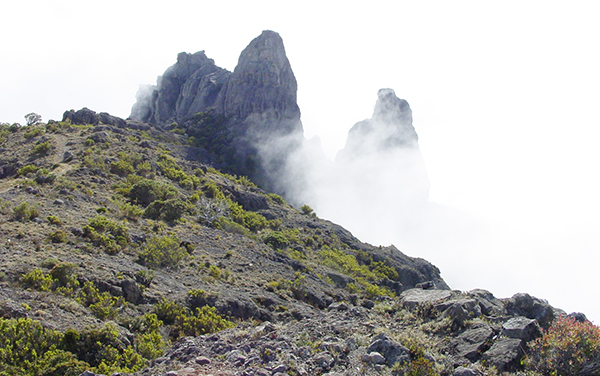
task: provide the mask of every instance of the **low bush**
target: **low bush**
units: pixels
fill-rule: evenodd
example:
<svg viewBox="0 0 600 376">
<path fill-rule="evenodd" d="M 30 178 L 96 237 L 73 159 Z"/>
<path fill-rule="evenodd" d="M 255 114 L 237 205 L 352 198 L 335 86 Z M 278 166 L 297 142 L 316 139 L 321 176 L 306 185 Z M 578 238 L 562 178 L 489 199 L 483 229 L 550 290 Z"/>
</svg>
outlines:
<svg viewBox="0 0 600 376">
<path fill-rule="evenodd" d="M 129 243 L 130 239 L 127 226 L 123 223 L 118 223 L 100 215 L 97 215 L 89 221 L 88 225 L 84 226 L 83 231 L 83 235 L 91 241 L 95 245 L 103 247 L 106 252 L 110 254 L 114 254 L 120 251 L 122 247 L 127 245 Z"/>
<path fill-rule="evenodd" d="M 13 208 L 13 219 L 20 221 L 31 220 L 39 216 L 39 210 L 36 205 L 33 205 L 26 202 L 22 202 L 22 203 Z"/>
<path fill-rule="evenodd" d="M 181 218 L 189 209 L 189 205 L 184 201 L 180 199 L 170 199 L 165 201 L 159 200 L 155 200 L 149 205 L 147 207 L 144 212 L 144 216 L 148 218 L 155 219 L 163 219 L 169 222 L 173 222 Z"/>
<path fill-rule="evenodd" d="M 146 206 L 156 200 L 166 200 L 176 198 L 179 194 L 176 188 L 169 184 L 147 179 L 143 179 L 133 185 L 129 193 L 129 198 L 135 203 Z"/>
<path fill-rule="evenodd" d="M 138 261 L 143 265 L 156 268 L 169 267 L 176 267 L 188 254 L 187 249 L 183 246 L 178 238 L 169 236 L 155 236 L 147 241 L 146 246 L 138 254 Z"/>
<path fill-rule="evenodd" d="M 22 275 L 20 282 L 25 288 L 31 288 L 40 291 L 49 291 L 53 283 L 53 279 L 50 275 L 45 273 L 39 268 L 32 269 L 32 271 Z"/>
<path fill-rule="evenodd" d="M 530 351 L 524 362 L 527 370 L 538 372 L 544 375 L 566 376 L 571 375 L 586 375 L 597 374 L 600 361 L 600 328 L 588 321 L 580 322 L 572 318 L 562 316 L 553 323 L 543 336 L 529 343 Z"/>
<path fill-rule="evenodd" d="M 170 326 L 171 330 L 170 334 L 171 338 L 175 340 L 182 336 L 195 336 L 213 333 L 228 328 L 233 327 L 234 323 L 222 317 L 216 312 L 216 308 L 206 305 L 200 307 L 196 307 L 193 311 L 175 302 L 164 299 L 154 306 L 154 312 L 157 316 L 159 320 Z"/>
</svg>

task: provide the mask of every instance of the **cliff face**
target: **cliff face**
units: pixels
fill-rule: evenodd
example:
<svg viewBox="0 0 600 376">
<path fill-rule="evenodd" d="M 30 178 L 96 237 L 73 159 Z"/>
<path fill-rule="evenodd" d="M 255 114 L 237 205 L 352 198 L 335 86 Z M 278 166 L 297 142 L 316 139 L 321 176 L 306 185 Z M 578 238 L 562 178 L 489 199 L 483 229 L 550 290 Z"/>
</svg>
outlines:
<svg viewBox="0 0 600 376">
<path fill-rule="evenodd" d="M 303 131 L 300 121 L 300 111 L 296 101 L 297 83 L 286 55 L 282 39 L 277 33 L 270 31 L 264 31 L 260 36 L 253 40 L 241 54 L 236 68 L 219 94 L 216 105 L 217 111 L 229 118 L 248 122 L 255 126 L 259 124 L 263 126 L 259 131 L 276 132 L 282 135 Z"/>
<path fill-rule="evenodd" d="M 159 79 L 156 86 L 144 86 L 140 90 L 130 116 L 134 120 L 165 125 L 173 121 L 181 122 L 202 111 L 213 110 L 216 114 L 225 116 L 237 128 L 254 127 L 256 131 L 276 132 L 283 135 L 302 131 L 299 108 L 296 102 L 297 83 L 286 55 L 282 39 L 278 34 L 272 31 L 264 31 L 259 37 L 255 38 L 241 54 L 236 68 L 233 73 L 216 66 L 213 60 L 206 57 L 204 51 L 193 54 L 179 53 L 176 64 L 167 69 Z"/>
<path fill-rule="evenodd" d="M 184 125 L 189 134 L 202 134 L 202 142 L 196 146 L 209 150 L 214 149 L 220 151 L 211 156 L 212 160 L 223 162 L 218 167 L 232 173 L 247 175 L 266 189 L 285 195 L 288 178 L 287 166 L 289 158 L 303 143 L 303 133 L 299 108 L 296 102 L 297 83 L 286 55 L 282 39 L 278 34 L 272 31 L 263 31 L 261 35 L 254 39 L 244 50 L 233 73 L 219 67 L 201 51 L 194 54 L 180 53 L 176 63 L 165 71 L 155 86 L 141 86 L 130 119 L 160 125 L 166 125 L 176 122 Z M 194 115 L 200 112 L 209 113 L 211 119 L 219 119 L 217 123 L 204 117 L 201 123 Z"/>
</svg>

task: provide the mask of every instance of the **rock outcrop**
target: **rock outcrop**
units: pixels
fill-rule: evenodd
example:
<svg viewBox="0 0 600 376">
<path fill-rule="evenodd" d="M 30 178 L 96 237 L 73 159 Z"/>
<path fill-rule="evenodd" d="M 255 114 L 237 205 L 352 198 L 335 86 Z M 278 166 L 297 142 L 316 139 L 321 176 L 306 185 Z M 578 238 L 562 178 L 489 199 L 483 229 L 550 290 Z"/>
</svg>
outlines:
<svg viewBox="0 0 600 376">
<path fill-rule="evenodd" d="M 377 100 L 372 118 L 356 123 L 349 131 L 345 147 L 338 155 L 336 159 L 343 162 L 352 160 L 374 154 L 381 154 L 401 148 L 408 149 L 418 149 L 418 136 L 412 124 L 412 112 L 407 101 L 397 97 L 393 89 L 385 88 L 379 90 Z"/>
<path fill-rule="evenodd" d="M 275 132 L 285 135 L 302 131 L 299 108 L 296 102 L 297 83 L 286 55 L 282 39 L 276 32 L 266 30 L 249 44 L 241 54 L 236 68 L 233 73 L 219 67 L 201 51 L 193 54 L 183 52 L 178 55 L 176 64 L 167 69 L 159 79 L 156 86 L 141 86 L 131 113 L 130 117 L 135 120 L 163 125 L 173 121 L 181 122 L 202 111 L 210 110 L 229 119 L 229 124 L 237 128 L 251 125 L 255 127 L 255 131 Z"/>
<path fill-rule="evenodd" d="M 196 145 L 212 152 L 210 159 L 220 168 L 232 173 L 246 175 L 268 190 L 283 194 L 290 178 L 287 166 L 289 158 L 303 143 L 303 133 L 299 108 L 296 102 L 297 83 L 286 55 L 282 39 L 275 31 L 264 31 L 242 51 L 234 73 L 219 67 L 201 51 L 194 54 L 180 53 L 176 62 L 159 78 L 156 86 L 141 86 L 137 96 L 137 101 L 133 107 L 130 119 L 164 126 L 175 122 L 183 125 L 189 133 L 200 131 L 204 144 Z M 205 118 L 194 117 L 199 113 L 210 114 L 208 123 Z M 206 128 L 217 128 L 207 133 Z"/>
</svg>

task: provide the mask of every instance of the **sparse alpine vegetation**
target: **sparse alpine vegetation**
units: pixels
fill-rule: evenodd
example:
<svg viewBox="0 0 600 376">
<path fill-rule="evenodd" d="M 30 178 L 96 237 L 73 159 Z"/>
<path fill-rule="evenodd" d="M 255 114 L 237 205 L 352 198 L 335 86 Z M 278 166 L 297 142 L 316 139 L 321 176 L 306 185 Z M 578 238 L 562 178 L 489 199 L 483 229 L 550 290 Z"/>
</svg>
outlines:
<svg viewBox="0 0 600 376">
<path fill-rule="evenodd" d="M 203 150 L 217 135 L 214 128 L 203 130 L 175 125 L 165 130 L 134 121 L 121 128 L 110 124 L 75 124 L 67 120 L 23 126 L 0 125 L 0 234 L 0 375 L 79 375 L 86 370 L 100 374 L 164 375 L 169 371 L 193 368 L 198 374 L 213 373 L 316 375 L 334 372 L 356 375 L 451 375 L 462 366 L 473 374 L 551 374 L 567 353 L 573 362 L 556 375 L 591 371 L 597 362 L 598 327 L 565 319 L 544 302 L 525 295 L 501 300 L 482 290 L 464 293 L 448 290 L 435 267 L 424 260 L 407 257 L 394 247 L 375 247 L 361 242 L 341 227 L 317 217 L 308 204 L 294 209 L 279 195 L 263 191 L 245 177 L 226 174 L 212 167 Z M 195 119 L 197 125 L 216 120 L 205 114 Z"/>
</svg>

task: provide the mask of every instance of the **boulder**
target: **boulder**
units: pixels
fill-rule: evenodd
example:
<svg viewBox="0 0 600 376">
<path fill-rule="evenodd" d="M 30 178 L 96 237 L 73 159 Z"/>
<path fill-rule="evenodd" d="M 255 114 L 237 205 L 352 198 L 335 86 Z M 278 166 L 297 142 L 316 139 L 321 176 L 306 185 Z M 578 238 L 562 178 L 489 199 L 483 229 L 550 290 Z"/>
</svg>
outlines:
<svg viewBox="0 0 600 376">
<path fill-rule="evenodd" d="M 450 340 L 448 347 L 448 351 L 457 358 L 459 364 L 461 363 L 461 359 L 465 359 L 471 362 L 475 362 L 483 351 L 487 350 L 490 345 L 489 343 L 494 335 L 493 329 L 485 322 L 479 322 L 470 327 L 455 338 Z"/>
<path fill-rule="evenodd" d="M 514 316 L 524 316 L 531 319 L 536 319 L 543 328 L 548 328 L 554 320 L 556 316 L 553 307 L 549 305 L 546 301 L 533 297 L 525 293 L 519 293 L 506 300 L 505 305 L 507 313 Z"/>
<path fill-rule="evenodd" d="M 453 371 L 452 376 L 481 376 L 482 374 L 481 372 L 475 369 L 462 366 L 459 366 Z"/>
<path fill-rule="evenodd" d="M 527 342 L 536 338 L 540 337 L 542 335 L 542 331 L 540 327 L 535 319 L 531 319 L 524 317 L 521 316 L 512 318 L 503 324 L 502 325 L 502 335 L 510 338 L 514 338 L 523 340 Z"/>
<path fill-rule="evenodd" d="M 468 292 L 467 291 L 467 295 L 475 299 L 479 304 L 482 313 L 487 316 L 500 316 L 505 314 L 504 304 L 498 299 L 490 292 L 486 290 L 480 289 L 476 289 Z"/>
<path fill-rule="evenodd" d="M 367 347 L 366 351 L 368 354 L 377 353 L 383 356 L 386 361 L 385 363 L 390 367 L 397 363 L 402 363 L 410 360 L 410 351 L 399 343 L 384 333 L 381 333 L 375 337 L 372 343 Z"/>
<path fill-rule="evenodd" d="M 517 338 L 501 338 L 496 340 L 490 349 L 483 354 L 482 358 L 488 366 L 493 366 L 500 372 L 515 371 L 520 365 L 520 361 L 524 353 L 522 340 Z"/>
<path fill-rule="evenodd" d="M 439 304 L 449 299 L 452 295 L 450 291 L 446 290 L 431 290 L 415 289 L 411 289 L 403 292 L 400 297 L 402 306 L 411 310 L 416 308 L 421 305 L 428 304 L 433 304 L 431 305 Z"/>
</svg>

